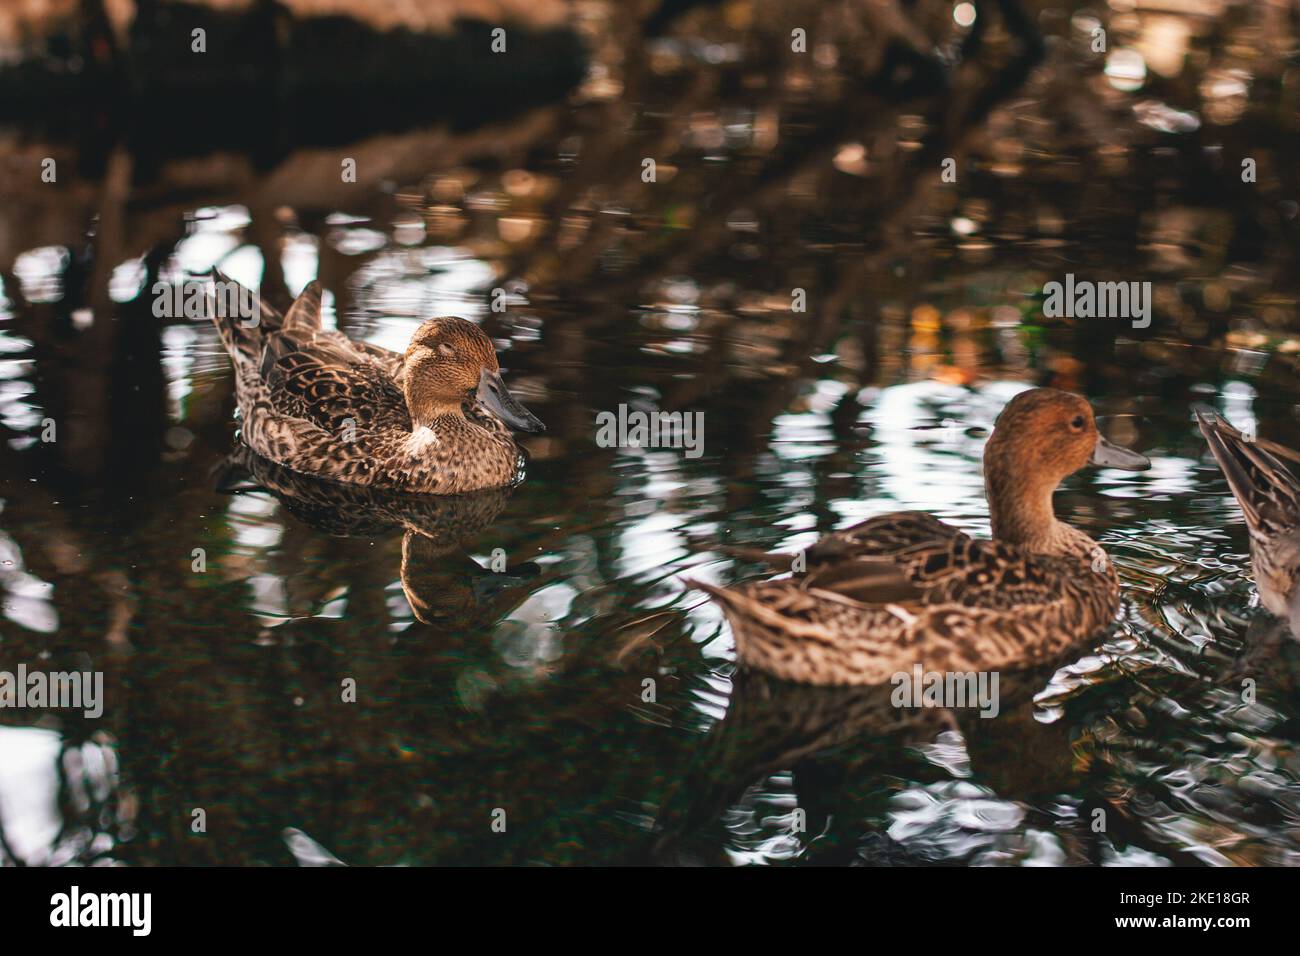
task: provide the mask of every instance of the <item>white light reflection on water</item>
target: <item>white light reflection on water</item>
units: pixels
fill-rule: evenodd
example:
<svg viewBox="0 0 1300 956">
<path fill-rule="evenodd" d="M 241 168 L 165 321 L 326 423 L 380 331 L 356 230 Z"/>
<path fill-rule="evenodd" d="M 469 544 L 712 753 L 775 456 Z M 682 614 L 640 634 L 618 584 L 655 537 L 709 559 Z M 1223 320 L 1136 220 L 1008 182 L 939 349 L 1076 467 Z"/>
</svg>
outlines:
<svg viewBox="0 0 1300 956">
<path fill-rule="evenodd" d="M 363 265 L 352 278 L 357 306 L 365 315 L 363 337 L 373 344 L 399 352 L 404 351 L 419 323 L 434 316 L 453 315 L 473 320 L 487 314 L 486 293 L 495 276 L 491 265 L 468 255 L 464 250 L 451 247 L 430 247 L 417 249 L 394 249 L 378 254 Z"/>
<path fill-rule="evenodd" d="M 294 233 L 286 238 L 282 244 L 281 265 L 286 285 L 292 295 L 297 296 L 307 284 L 318 277 L 319 267 L 319 239 L 306 233 Z"/>
<path fill-rule="evenodd" d="M 899 510 L 925 510 L 973 533 L 987 533 L 987 506 L 984 495 L 981 459 L 984 439 L 971 439 L 958 429 L 947 430 L 935 427 L 950 417 L 972 425 L 979 423 L 988 434 L 1001 407 L 1028 385 L 1018 382 L 994 382 L 975 392 L 929 380 L 882 388 L 876 401 L 861 417 L 870 426 L 874 446 L 869 450 L 871 483 L 880 493 L 857 500 L 842 500 L 831 504 L 846 526 L 876 515 Z"/>
<path fill-rule="evenodd" d="M 287 618 L 290 614 L 286 580 L 272 569 L 275 551 L 285 533 L 284 526 L 277 520 L 278 502 L 268 495 L 242 494 L 231 497 L 227 510 L 227 525 L 235 542 L 229 556 L 229 573 L 246 580 L 251 592 L 250 609 L 272 623 Z M 220 559 L 210 554 L 207 560 L 211 562 Z"/>
<path fill-rule="evenodd" d="M 6 844 L 20 863 L 36 866 L 60 866 L 78 862 L 111 863 L 105 856 L 115 844 L 114 837 L 98 828 L 108 820 L 94 811 L 111 798 L 118 788 L 118 757 L 109 737 L 100 735 L 80 745 L 66 746 L 60 733 L 46 728 L 0 726 L 0 825 Z M 113 822 L 122 827 L 124 837 L 131 832 L 131 822 L 118 815 Z M 90 824 L 78 824 L 79 819 L 89 820 Z"/>
<path fill-rule="evenodd" d="M 19 254 L 14 261 L 13 272 L 18 280 L 22 296 L 30 303 L 48 303 L 60 301 L 63 297 L 63 275 L 70 257 L 70 251 L 60 245 L 35 248 Z"/>
<path fill-rule="evenodd" d="M 25 628 L 40 633 L 50 634 L 58 631 L 59 617 L 53 603 L 54 586 L 27 571 L 24 565 L 23 555 L 16 542 L 0 531 L 0 590 L 4 617 Z"/>
<path fill-rule="evenodd" d="M 19 860 L 30 865 L 47 862 L 63 821 L 58 804 L 59 787 L 57 765 L 62 743 L 60 735 L 54 731 L 35 728 L 0 726 L 0 822 L 8 845 Z"/>
<path fill-rule="evenodd" d="M 167 381 L 168 414 L 171 421 L 178 422 L 185 420 L 185 401 L 192 390 L 195 352 L 194 345 L 200 336 L 191 325 L 168 325 L 161 330 L 162 352 L 161 360 Z"/>
</svg>

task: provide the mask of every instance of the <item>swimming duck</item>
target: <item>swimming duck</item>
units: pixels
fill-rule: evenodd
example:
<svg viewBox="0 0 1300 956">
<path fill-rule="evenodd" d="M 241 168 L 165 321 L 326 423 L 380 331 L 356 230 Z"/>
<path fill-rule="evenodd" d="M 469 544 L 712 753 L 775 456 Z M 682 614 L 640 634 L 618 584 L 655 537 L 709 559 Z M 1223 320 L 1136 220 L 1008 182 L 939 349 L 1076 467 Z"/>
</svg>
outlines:
<svg viewBox="0 0 1300 956">
<path fill-rule="evenodd" d="M 539 433 L 545 426 L 512 397 L 502 381 L 493 343 L 477 325 L 457 317 L 435 317 L 418 326 L 404 354 L 348 339 L 342 332 L 321 329 L 321 284 L 313 280 L 283 316 L 255 298 L 256 321 L 214 308 L 214 321 L 234 367 L 243 439 L 256 453 L 294 471 L 382 489 L 415 493 L 454 494 L 510 486 L 522 475 L 523 458 L 509 429 Z M 214 269 L 214 280 L 239 287 Z"/>
<path fill-rule="evenodd" d="M 927 672 L 969 672 L 1040 663 L 1111 625 L 1119 608 L 1119 578 L 1102 548 L 1088 536 L 1055 518 L 1051 497 L 1061 480 L 1088 464 L 1136 471 L 1150 467 L 1147 458 L 1115 445 L 1099 435 L 1089 403 L 1077 395 L 1043 387 L 1018 394 L 1003 408 L 984 452 L 984 472 L 994 540 L 977 540 L 921 511 L 881 515 L 818 540 L 805 554 L 805 570 L 790 577 L 724 588 L 692 581 L 719 602 L 731 625 L 740 663 L 783 679 L 821 685 L 880 684 L 918 664 Z"/>
<path fill-rule="evenodd" d="M 1263 606 L 1278 617 L 1289 621 L 1293 635 L 1300 639 L 1300 482 L 1276 456 L 1300 460 L 1300 453 L 1263 439 L 1250 439 L 1209 408 L 1201 406 L 1195 409 L 1200 429 L 1244 514 L 1249 532 L 1253 570 Z"/>
</svg>

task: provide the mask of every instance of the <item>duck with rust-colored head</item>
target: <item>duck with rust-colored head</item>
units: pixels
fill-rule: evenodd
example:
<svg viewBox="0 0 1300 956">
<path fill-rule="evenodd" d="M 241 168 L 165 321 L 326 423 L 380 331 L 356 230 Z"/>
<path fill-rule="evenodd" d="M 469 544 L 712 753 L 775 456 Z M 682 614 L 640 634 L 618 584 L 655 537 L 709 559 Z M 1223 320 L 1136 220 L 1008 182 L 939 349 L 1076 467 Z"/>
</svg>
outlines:
<svg viewBox="0 0 1300 956">
<path fill-rule="evenodd" d="M 383 489 L 412 493 L 459 494 L 512 485 L 522 476 L 523 457 L 510 431 L 540 432 L 544 425 L 512 397 L 502 381 L 495 351 L 486 334 L 473 323 L 457 317 L 431 318 L 417 328 L 405 353 L 392 352 L 320 327 L 321 285 L 311 282 L 283 317 L 258 301 L 255 322 L 215 311 L 214 320 L 234 366 L 243 440 L 259 455 L 296 472 Z M 214 271 L 217 283 L 234 283 Z"/>
<path fill-rule="evenodd" d="M 1056 518 L 1051 495 L 1063 479 L 1088 464 L 1132 470 L 1149 468 L 1147 458 L 1109 442 L 1098 433 L 1090 403 L 1075 394 L 1040 387 L 1020 393 L 1002 410 L 984 452 L 984 471 L 994 540 L 977 540 L 923 512 L 900 512 L 876 517 L 822 539 L 806 552 L 806 569 L 790 577 L 724 588 L 691 581 L 714 597 L 731 623 L 740 663 L 780 678 L 819 685 L 881 684 L 919 664 L 926 672 L 986 671 L 1041 663 L 1108 628 L 1119 610 L 1119 578 L 1102 548 L 1088 536 Z"/>
</svg>

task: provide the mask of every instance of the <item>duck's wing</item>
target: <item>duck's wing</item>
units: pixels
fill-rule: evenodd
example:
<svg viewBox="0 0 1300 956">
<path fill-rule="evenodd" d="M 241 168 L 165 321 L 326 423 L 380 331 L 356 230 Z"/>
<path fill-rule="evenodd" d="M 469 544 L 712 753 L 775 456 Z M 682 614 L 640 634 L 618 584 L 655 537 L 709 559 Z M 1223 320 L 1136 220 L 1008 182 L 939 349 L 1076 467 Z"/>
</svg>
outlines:
<svg viewBox="0 0 1300 956">
<path fill-rule="evenodd" d="M 291 342 L 309 341 L 335 352 L 351 353 L 358 357 L 367 357 L 380 366 L 392 380 L 397 378 L 402 366 L 403 354 L 363 342 L 351 340 L 341 332 L 322 328 L 321 319 L 323 290 L 319 280 L 312 280 L 283 315 L 271 307 L 253 290 L 247 290 L 253 300 L 252 316 L 245 317 L 214 307 L 212 311 L 214 321 L 227 352 L 237 364 L 247 364 L 257 369 L 264 358 L 267 344 L 280 336 L 288 336 Z M 214 267 L 210 274 L 215 283 L 238 285 Z"/>
<path fill-rule="evenodd" d="M 822 538 L 806 551 L 807 570 L 793 578 L 801 589 L 824 594 L 832 594 L 864 604 L 917 603 L 924 601 L 925 593 L 911 572 L 911 559 L 903 556 L 912 548 L 947 544 L 955 530 L 922 513 L 903 513 L 873 518 L 845 530 Z"/>
<path fill-rule="evenodd" d="M 896 601 L 919 595 L 900 555 L 913 549 L 945 541 L 958 532 L 923 512 L 901 512 L 873 518 L 847 529 L 824 536 L 802 554 L 804 568 L 796 572 L 796 580 L 808 582 L 866 601 Z M 739 560 L 766 565 L 771 571 L 783 573 L 800 568 L 800 554 L 769 552 L 743 546 L 719 545 L 716 549 Z"/>
<path fill-rule="evenodd" d="M 357 432 L 375 428 L 410 430 L 410 421 L 403 395 L 386 369 L 364 350 L 337 333 L 314 331 L 299 326 L 294 330 L 283 330 L 266 338 L 259 371 L 267 399 L 278 414 L 311 423 L 334 435 L 344 434 L 350 424 Z"/>
<path fill-rule="evenodd" d="M 741 585 L 733 591 L 744 591 L 748 597 L 762 600 L 784 594 L 778 604 L 785 606 L 796 592 L 869 611 L 874 608 L 897 607 L 919 610 L 932 606 L 951 605 L 998 610 L 1044 604 L 1059 599 L 1063 574 L 1072 573 L 1057 559 L 1030 554 L 1003 542 L 975 539 L 923 512 L 902 512 L 880 516 L 826 536 L 806 551 L 806 569 L 788 578 Z M 789 571 L 791 561 L 780 562 Z M 796 599 L 790 607 L 803 604 Z"/>
<path fill-rule="evenodd" d="M 1196 410 L 1199 426 L 1235 497 L 1241 507 L 1251 531 L 1258 535 L 1269 538 L 1295 531 L 1300 524 L 1300 482 L 1272 452 L 1300 459 L 1300 454 L 1266 441 L 1249 439 L 1211 409 L 1200 405 Z"/>
<path fill-rule="evenodd" d="M 972 607 L 1001 608 L 1041 602 L 1041 598 L 1056 593 L 1053 582 L 1060 571 L 1053 560 L 1029 554 L 1010 544 L 973 538 L 923 512 L 903 512 L 876 517 L 822 539 L 807 551 L 808 571 L 797 579 L 801 588 L 833 593 L 865 605 L 894 604 L 955 604 Z"/>
<path fill-rule="evenodd" d="M 348 339 L 342 332 L 322 329 L 321 318 L 323 289 L 319 280 L 313 280 L 304 289 L 287 312 L 278 331 L 300 336 L 311 336 L 322 339 L 331 339 L 339 348 L 349 348 L 378 362 L 391 378 L 396 378 L 400 372 L 403 358 L 402 354 L 361 341 Z"/>
<path fill-rule="evenodd" d="M 900 558 L 938 543 L 967 537 L 957 529 L 942 522 L 926 512 L 908 511 L 887 514 L 868 519 L 853 526 L 822 537 L 807 552 L 808 561 L 818 563 L 859 557 Z"/>
</svg>

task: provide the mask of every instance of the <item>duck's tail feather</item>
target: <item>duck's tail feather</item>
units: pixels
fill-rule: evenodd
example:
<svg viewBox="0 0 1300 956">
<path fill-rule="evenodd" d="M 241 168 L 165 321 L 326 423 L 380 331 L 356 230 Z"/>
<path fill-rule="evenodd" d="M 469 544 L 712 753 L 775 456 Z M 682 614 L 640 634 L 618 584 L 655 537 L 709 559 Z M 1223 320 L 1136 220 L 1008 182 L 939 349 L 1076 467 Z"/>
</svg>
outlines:
<svg viewBox="0 0 1300 956">
<path fill-rule="evenodd" d="M 284 331 L 315 331 L 321 329 L 322 289 L 320 280 L 314 280 L 305 287 L 284 316 L 283 327 Z"/>
<path fill-rule="evenodd" d="M 1282 449 L 1273 443 L 1248 438 L 1209 407 L 1197 406 L 1195 411 L 1200 429 L 1222 471 L 1252 530 L 1271 534 L 1273 525 L 1279 522 L 1293 524 L 1300 515 L 1300 482 L 1269 449 Z M 1288 457 L 1296 454 L 1285 450 Z"/>
<path fill-rule="evenodd" d="M 732 606 L 732 595 L 726 588 L 693 578 L 683 578 L 682 582 L 687 588 L 704 591 L 725 606 Z"/>
<path fill-rule="evenodd" d="M 732 625 L 734 637 L 738 646 L 742 643 L 742 622 L 768 617 L 768 611 L 757 601 L 731 588 L 719 586 L 693 578 L 684 578 L 683 582 L 688 588 L 705 592 L 718 604 Z"/>
<path fill-rule="evenodd" d="M 210 313 L 227 352 L 235 362 L 257 362 L 262 350 L 262 341 L 266 335 L 280 330 L 284 322 L 283 316 L 264 302 L 256 291 L 247 289 L 214 267 L 210 274 L 214 287 L 212 307 Z"/>
</svg>

